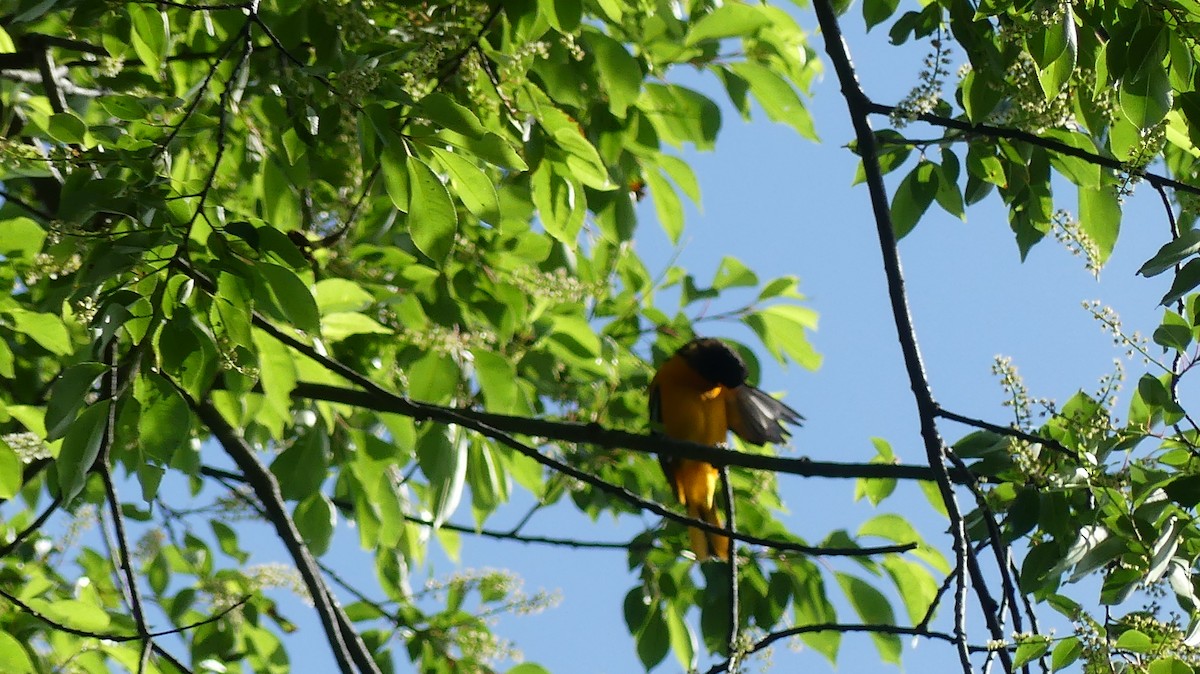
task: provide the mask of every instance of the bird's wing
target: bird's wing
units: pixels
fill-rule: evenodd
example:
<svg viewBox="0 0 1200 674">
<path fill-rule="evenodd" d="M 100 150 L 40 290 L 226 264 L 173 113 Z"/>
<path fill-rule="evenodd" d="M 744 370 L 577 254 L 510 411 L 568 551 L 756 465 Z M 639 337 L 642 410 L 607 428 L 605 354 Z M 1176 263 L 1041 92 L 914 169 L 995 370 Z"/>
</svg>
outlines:
<svg viewBox="0 0 1200 674">
<path fill-rule="evenodd" d="M 800 425 L 804 419 L 798 412 L 758 388 L 746 384 L 726 391 L 726 413 L 730 429 L 745 441 L 759 445 L 769 442 L 774 443 L 782 443 L 790 432 L 783 424 Z"/>
</svg>

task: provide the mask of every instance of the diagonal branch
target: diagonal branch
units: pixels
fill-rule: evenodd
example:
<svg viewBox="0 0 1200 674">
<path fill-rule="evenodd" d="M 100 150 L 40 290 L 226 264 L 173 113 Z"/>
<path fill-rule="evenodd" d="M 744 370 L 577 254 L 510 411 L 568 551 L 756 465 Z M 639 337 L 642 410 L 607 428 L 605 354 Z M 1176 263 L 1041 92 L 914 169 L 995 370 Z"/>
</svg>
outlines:
<svg viewBox="0 0 1200 674">
<path fill-rule="evenodd" d="M 316 563 L 286 509 L 275 477 L 258 459 L 252 450 L 220 413 L 208 401 L 198 402 L 184 389 L 176 388 L 237 465 L 265 509 L 280 538 L 288 549 L 301 575 L 317 610 L 334 655 L 343 674 L 352 674 L 357 671 L 381 674 L 365 644 L 352 629 L 347 629 L 350 623 L 323 580 Z"/>
<path fill-rule="evenodd" d="M 959 561 L 956 582 L 955 605 L 955 640 L 962 670 L 969 674 L 973 669 L 967 645 L 965 611 L 968 561 L 972 553 L 968 544 L 965 525 L 945 462 L 946 449 L 937 426 L 938 408 L 925 372 L 907 299 L 900 259 L 874 133 L 869 118 L 873 106 L 859 84 L 831 0 L 815 0 L 814 7 L 825 41 L 825 49 L 833 65 L 852 120 L 872 205 L 893 317 L 920 421 L 920 431 L 930 468 L 935 472 L 937 484 L 949 517 L 954 550 Z M 1011 658 L 1006 651 L 999 654 L 1007 671 L 1011 671 Z M 993 640 L 1004 636 L 996 632 L 993 621 L 989 621 Z"/>
</svg>

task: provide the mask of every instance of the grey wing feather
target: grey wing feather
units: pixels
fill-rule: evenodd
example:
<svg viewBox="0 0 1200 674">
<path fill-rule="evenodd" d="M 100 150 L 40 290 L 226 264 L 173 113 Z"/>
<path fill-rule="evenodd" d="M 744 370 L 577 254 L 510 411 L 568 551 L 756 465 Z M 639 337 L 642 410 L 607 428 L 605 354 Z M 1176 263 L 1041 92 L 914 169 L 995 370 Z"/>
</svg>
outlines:
<svg viewBox="0 0 1200 674">
<path fill-rule="evenodd" d="M 783 424 L 801 425 L 805 418 L 795 410 L 756 387 L 744 385 L 737 390 L 737 395 L 733 397 L 736 418 L 731 419 L 731 428 L 739 437 L 754 444 L 781 443 L 788 437 L 789 431 Z"/>
</svg>

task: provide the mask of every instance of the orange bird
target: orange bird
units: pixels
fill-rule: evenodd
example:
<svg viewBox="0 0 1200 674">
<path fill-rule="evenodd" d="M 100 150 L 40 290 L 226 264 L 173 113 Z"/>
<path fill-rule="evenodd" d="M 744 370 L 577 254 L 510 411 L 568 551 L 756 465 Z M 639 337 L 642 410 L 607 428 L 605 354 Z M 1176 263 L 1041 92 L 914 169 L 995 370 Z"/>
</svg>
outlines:
<svg viewBox="0 0 1200 674">
<path fill-rule="evenodd" d="M 804 419 L 798 412 L 745 381 L 748 373 L 744 362 L 735 351 L 717 339 L 699 337 L 684 345 L 660 367 L 650 384 L 649 395 L 650 418 L 653 425 L 670 437 L 714 446 L 724 444 L 730 429 L 745 441 L 758 445 L 783 442 L 788 433 L 783 422 L 799 425 Z M 670 485 L 690 516 L 720 527 L 722 523 L 714 502 L 719 473 L 715 466 L 702 461 L 660 455 L 659 459 Z M 727 537 L 689 527 L 690 545 L 697 559 L 702 562 L 712 555 L 722 560 L 729 560 L 730 542 Z"/>
</svg>

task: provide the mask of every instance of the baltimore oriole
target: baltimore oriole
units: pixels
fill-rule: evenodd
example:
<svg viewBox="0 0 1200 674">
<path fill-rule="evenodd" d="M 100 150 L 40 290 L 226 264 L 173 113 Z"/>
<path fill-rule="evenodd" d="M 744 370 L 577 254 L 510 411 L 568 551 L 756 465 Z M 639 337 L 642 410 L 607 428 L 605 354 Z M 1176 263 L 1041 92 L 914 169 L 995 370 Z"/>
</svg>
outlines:
<svg viewBox="0 0 1200 674">
<path fill-rule="evenodd" d="M 757 445 L 782 442 L 788 434 L 783 422 L 798 424 L 804 420 L 798 412 L 745 381 L 748 373 L 744 362 L 736 352 L 716 338 L 698 338 L 684 345 L 658 369 L 649 387 L 650 419 L 655 428 L 671 437 L 711 445 L 724 444 L 729 429 L 746 441 Z M 721 523 L 714 500 L 719 474 L 717 467 L 706 462 L 660 455 L 659 459 L 670 485 L 690 516 L 720 527 Z M 729 560 L 730 542 L 727 537 L 689 527 L 690 545 L 698 561 L 704 561 L 711 555 L 723 560 Z"/>
</svg>

